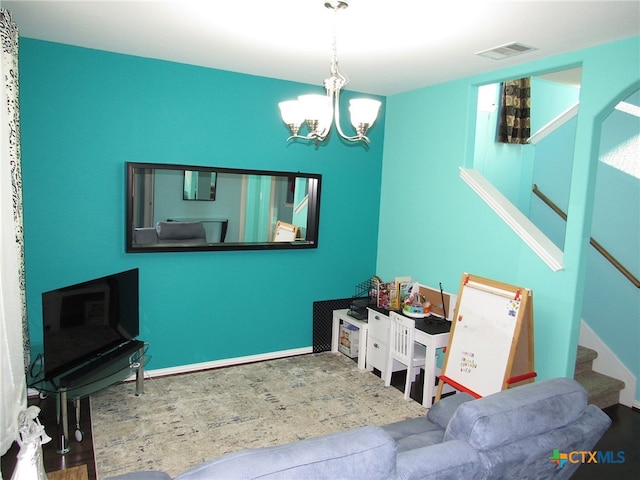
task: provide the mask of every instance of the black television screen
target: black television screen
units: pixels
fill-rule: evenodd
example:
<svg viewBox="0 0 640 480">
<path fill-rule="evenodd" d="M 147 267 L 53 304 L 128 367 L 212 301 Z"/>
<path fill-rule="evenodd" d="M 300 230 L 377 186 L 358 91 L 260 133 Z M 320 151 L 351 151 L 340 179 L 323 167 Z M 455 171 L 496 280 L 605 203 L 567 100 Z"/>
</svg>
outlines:
<svg viewBox="0 0 640 480">
<path fill-rule="evenodd" d="M 100 278 L 42 293 L 43 312 L 44 362 L 45 377 L 49 379 L 74 368 L 136 337 L 139 332 L 139 312 L 138 269 L 133 269 Z"/>
</svg>

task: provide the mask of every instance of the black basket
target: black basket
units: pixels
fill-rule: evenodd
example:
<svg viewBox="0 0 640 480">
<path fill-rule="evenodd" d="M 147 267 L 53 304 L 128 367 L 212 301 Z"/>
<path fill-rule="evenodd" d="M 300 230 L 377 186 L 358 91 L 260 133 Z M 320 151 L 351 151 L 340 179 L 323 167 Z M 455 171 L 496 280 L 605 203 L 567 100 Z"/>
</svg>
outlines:
<svg viewBox="0 0 640 480">
<path fill-rule="evenodd" d="M 377 292 L 378 284 L 371 278 L 356 285 L 355 290 L 354 298 L 367 298 L 370 304 L 375 304 L 377 297 Z"/>
</svg>

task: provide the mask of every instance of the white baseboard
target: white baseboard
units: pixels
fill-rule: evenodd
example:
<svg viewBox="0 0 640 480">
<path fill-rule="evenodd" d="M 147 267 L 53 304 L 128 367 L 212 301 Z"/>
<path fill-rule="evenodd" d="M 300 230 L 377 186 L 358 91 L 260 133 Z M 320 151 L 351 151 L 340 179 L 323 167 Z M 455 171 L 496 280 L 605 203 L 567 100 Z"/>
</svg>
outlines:
<svg viewBox="0 0 640 480">
<path fill-rule="evenodd" d="M 242 364 L 276 359 L 304 354 L 313 353 L 313 347 L 302 347 L 302 348 L 279 351 L 240 357 L 231 358 L 185 365 L 181 366 L 164 368 L 152 370 L 145 370 L 145 377 L 159 377 L 187 373 L 216 368 L 238 365 Z M 126 381 L 134 380 L 136 375 L 132 375 Z"/>
<path fill-rule="evenodd" d="M 593 363 L 593 370 L 600 373 L 622 380 L 625 384 L 625 388 L 620 393 L 619 403 L 626 406 L 631 407 L 640 408 L 640 400 L 635 398 L 636 386 L 637 382 L 636 378 L 632 373 L 618 358 L 582 319 L 579 338 L 579 344 L 585 347 L 590 348 L 598 352 L 598 356 Z"/>
</svg>

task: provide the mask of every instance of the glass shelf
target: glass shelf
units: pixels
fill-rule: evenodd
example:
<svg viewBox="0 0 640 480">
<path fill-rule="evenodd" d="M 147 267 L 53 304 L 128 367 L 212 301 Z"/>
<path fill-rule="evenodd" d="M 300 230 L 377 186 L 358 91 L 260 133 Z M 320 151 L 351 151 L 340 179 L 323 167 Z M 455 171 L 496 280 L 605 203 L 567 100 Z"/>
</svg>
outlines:
<svg viewBox="0 0 640 480">
<path fill-rule="evenodd" d="M 37 377 L 30 387 L 42 393 L 49 394 L 58 394 L 61 390 L 66 390 L 66 395 L 69 400 L 88 396 L 110 386 L 124 381 L 133 375 L 137 374 L 139 370 L 143 370 L 145 365 L 150 361 L 151 355 L 142 355 L 129 364 L 126 360 L 124 368 L 122 361 L 106 368 L 97 374 L 89 381 L 73 387 L 64 388 L 60 386 L 60 376 L 47 380 Z M 136 394 L 139 395 L 143 393 L 137 391 Z"/>
<path fill-rule="evenodd" d="M 56 452 L 62 455 L 70 451 L 69 443 L 68 416 L 68 402 L 73 401 L 76 409 L 76 420 L 79 424 L 80 408 L 80 399 L 91 395 L 111 386 L 122 382 L 135 375 L 136 387 L 135 396 L 144 394 L 144 369 L 152 357 L 144 353 L 146 346 L 137 354 L 126 356 L 92 375 L 85 381 L 81 381 L 76 385 L 65 387 L 61 386 L 61 379 L 70 372 L 45 380 L 43 372 L 34 378 L 29 386 L 43 394 L 56 396 L 57 438 L 58 444 Z M 75 434 L 78 441 L 82 441 L 82 433 L 77 430 Z"/>
</svg>

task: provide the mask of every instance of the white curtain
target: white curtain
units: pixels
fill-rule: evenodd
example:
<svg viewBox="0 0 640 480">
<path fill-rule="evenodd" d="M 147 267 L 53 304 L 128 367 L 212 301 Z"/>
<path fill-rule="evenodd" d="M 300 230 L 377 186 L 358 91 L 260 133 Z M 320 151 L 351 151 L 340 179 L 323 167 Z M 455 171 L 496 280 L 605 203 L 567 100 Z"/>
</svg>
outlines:
<svg viewBox="0 0 640 480">
<path fill-rule="evenodd" d="M 0 33 L 2 48 L 0 64 L 1 91 L 0 120 L 0 342 L 1 407 L 0 414 L 0 453 L 4 454 L 18 437 L 19 415 L 26 409 L 26 382 L 25 365 L 27 348 L 25 293 L 21 166 L 20 161 L 19 109 L 18 100 L 18 30 L 8 11 L 0 8 Z"/>
</svg>

